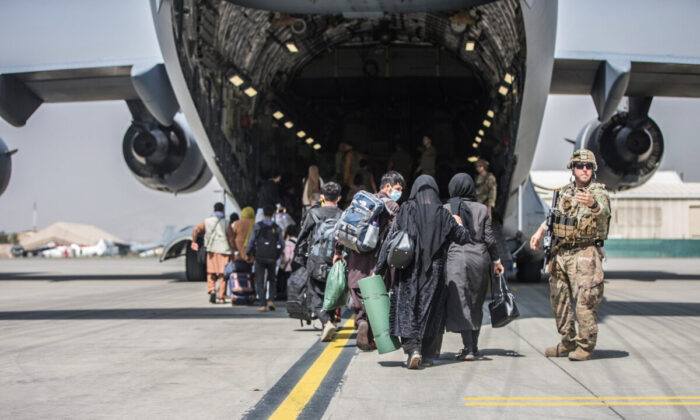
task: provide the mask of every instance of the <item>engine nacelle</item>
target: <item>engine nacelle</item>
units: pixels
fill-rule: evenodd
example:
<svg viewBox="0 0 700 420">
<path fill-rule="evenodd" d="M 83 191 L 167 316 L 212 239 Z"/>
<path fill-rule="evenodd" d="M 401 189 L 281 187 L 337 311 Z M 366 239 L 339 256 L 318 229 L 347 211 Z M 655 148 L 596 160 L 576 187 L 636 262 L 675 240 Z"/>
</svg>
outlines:
<svg viewBox="0 0 700 420">
<path fill-rule="evenodd" d="M 9 149 L 2 139 L 0 139 L 0 195 L 2 195 L 6 189 L 9 183 L 11 175 L 12 167 L 11 155 L 17 151 L 15 150 L 10 151 Z"/>
<path fill-rule="evenodd" d="M 172 126 L 168 127 L 159 126 L 148 129 L 132 124 L 126 132 L 123 142 L 123 152 L 125 161 L 130 170 L 137 180 L 148 188 L 165 192 L 176 193 L 194 192 L 204 187 L 211 180 L 212 175 L 182 115 L 177 115 Z"/>
<path fill-rule="evenodd" d="M 576 143 L 576 148 L 585 148 L 590 150 L 595 154 L 598 166 L 597 177 L 598 182 L 604 183 L 609 191 L 621 191 L 638 186 L 646 182 L 655 172 L 659 168 L 664 148 L 663 134 L 657 124 L 650 117 L 645 117 L 636 121 L 629 121 L 629 114 L 625 112 L 618 112 L 608 121 L 602 124 L 596 120 L 589 123 L 579 133 Z"/>
</svg>

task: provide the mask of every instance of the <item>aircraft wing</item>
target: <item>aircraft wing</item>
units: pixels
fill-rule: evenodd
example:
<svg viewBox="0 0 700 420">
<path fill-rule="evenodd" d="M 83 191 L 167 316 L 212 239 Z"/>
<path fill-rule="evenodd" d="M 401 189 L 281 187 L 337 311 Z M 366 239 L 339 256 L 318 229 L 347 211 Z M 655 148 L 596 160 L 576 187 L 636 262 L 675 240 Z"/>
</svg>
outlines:
<svg viewBox="0 0 700 420">
<path fill-rule="evenodd" d="M 606 53 L 558 51 L 555 58 L 550 93 L 555 94 L 591 95 L 598 111 L 600 121 L 607 121 L 615 111 L 620 100 L 624 96 L 652 97 L 656 96 L 679 97 L 700 97 L 700 58 L 667 56 L 630 55 Z"/>
<path fill-rule="evenodd" d="M 76 63 L 45 68 L 20 69 L 16 68 L 0 69 L 0 116 L 14 126 L 21 127 L 42 103 L 70 102 L 112 100 L 141 100 L 154 117 L 163 125 L 170 125 L 179 107 L 163 65 L 161 58 L 113 62 Z"/>
</svg>

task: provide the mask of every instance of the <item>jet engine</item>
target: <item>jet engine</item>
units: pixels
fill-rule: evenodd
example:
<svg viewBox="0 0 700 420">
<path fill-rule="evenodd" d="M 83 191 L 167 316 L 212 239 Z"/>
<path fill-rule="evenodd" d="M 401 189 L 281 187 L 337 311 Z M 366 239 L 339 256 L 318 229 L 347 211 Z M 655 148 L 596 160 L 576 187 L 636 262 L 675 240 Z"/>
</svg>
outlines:
<svg viewBox="0 0 700 420">
<path fill-rule="evenodd" d="M 157 125 L 146 126 L 136 122 L 131 125 L 124 136 L 123 145 L 123 152 L 125 161 L 130 170 L 137 180 L 148 188 L 165 192 L 176 193 L 194 192 L 204 187 L 211 180 L 212 175 L 182 115 L 177 115 L 172 125 L 168 127 Z"/>
<path fill-rule="evenodd" d="M 638 186 L 646 182 L 659 167 L 663 153 L 664 147 L 663 135 L 659 127 L 647 114 L 652 98 L 630 98 L 629 112 L 619 112 L 615 114 L 605 123 L 601 123 L 596 120 L 589 123 L 581 130 L 576 141 L 576 148 L 583 148 L 590 149 L 595 154 L 598 166 L 597 177 L 598 182 L 604 183 L 609 191 L 621 191 Z"/>
<path fill-rule="evenodd" d="M 2 195 L 8 186 L 11 175 L 11 169 L 12 167 L 11 156 L 17 151 L 15 150 L 10 151 L 2 139 L 0 139 L 0 195 Z"/>
</svg>

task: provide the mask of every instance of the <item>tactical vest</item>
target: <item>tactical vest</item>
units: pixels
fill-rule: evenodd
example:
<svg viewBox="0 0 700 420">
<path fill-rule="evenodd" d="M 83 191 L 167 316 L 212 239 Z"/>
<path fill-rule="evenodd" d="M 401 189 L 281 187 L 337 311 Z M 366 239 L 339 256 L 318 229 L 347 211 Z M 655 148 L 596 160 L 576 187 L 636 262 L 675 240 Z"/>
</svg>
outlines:
<svg viewBox="0 0 700 420">
<path fill-rule="evenodd" d="M 224 219 L 220 219 L 214 216 L 205 219 L 205 227 L 204 244 L 208 252 L 230 255 L 233 252 L 228 242 L 226 233 L 227 221 Z"/>
<path fill-rule="evenodd" d="M 586 206 L 578 204 L 574 198 L 576 189 L 570 184 L 561 188 L 559 201 L 554 216 L 553 235 L 569 244 L 588 244 L 607 239 L 610 217 L 609 198 L 603 184 L 593 183 L 586 188 L 601 206 L 607 207 L 608 211 L 607 216 L 593 213 L 591 209 Z"/>
</svg>

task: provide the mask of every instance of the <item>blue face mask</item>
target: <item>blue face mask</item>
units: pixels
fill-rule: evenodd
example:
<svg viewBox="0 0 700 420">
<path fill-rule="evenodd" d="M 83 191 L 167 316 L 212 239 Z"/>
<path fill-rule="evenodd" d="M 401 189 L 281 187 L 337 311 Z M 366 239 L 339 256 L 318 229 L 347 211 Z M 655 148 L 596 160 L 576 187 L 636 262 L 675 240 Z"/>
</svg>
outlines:
<svg viewBox="0 0 700 420">
<path fill-rule="evenodd" d="M 399 199 L 400 199 L 402 195 L 402 191 L 399 191 L 395 189 L 392 189 L 391 193 L 389 194 L 389 198 L 397 203 Z"/>
</svg>

